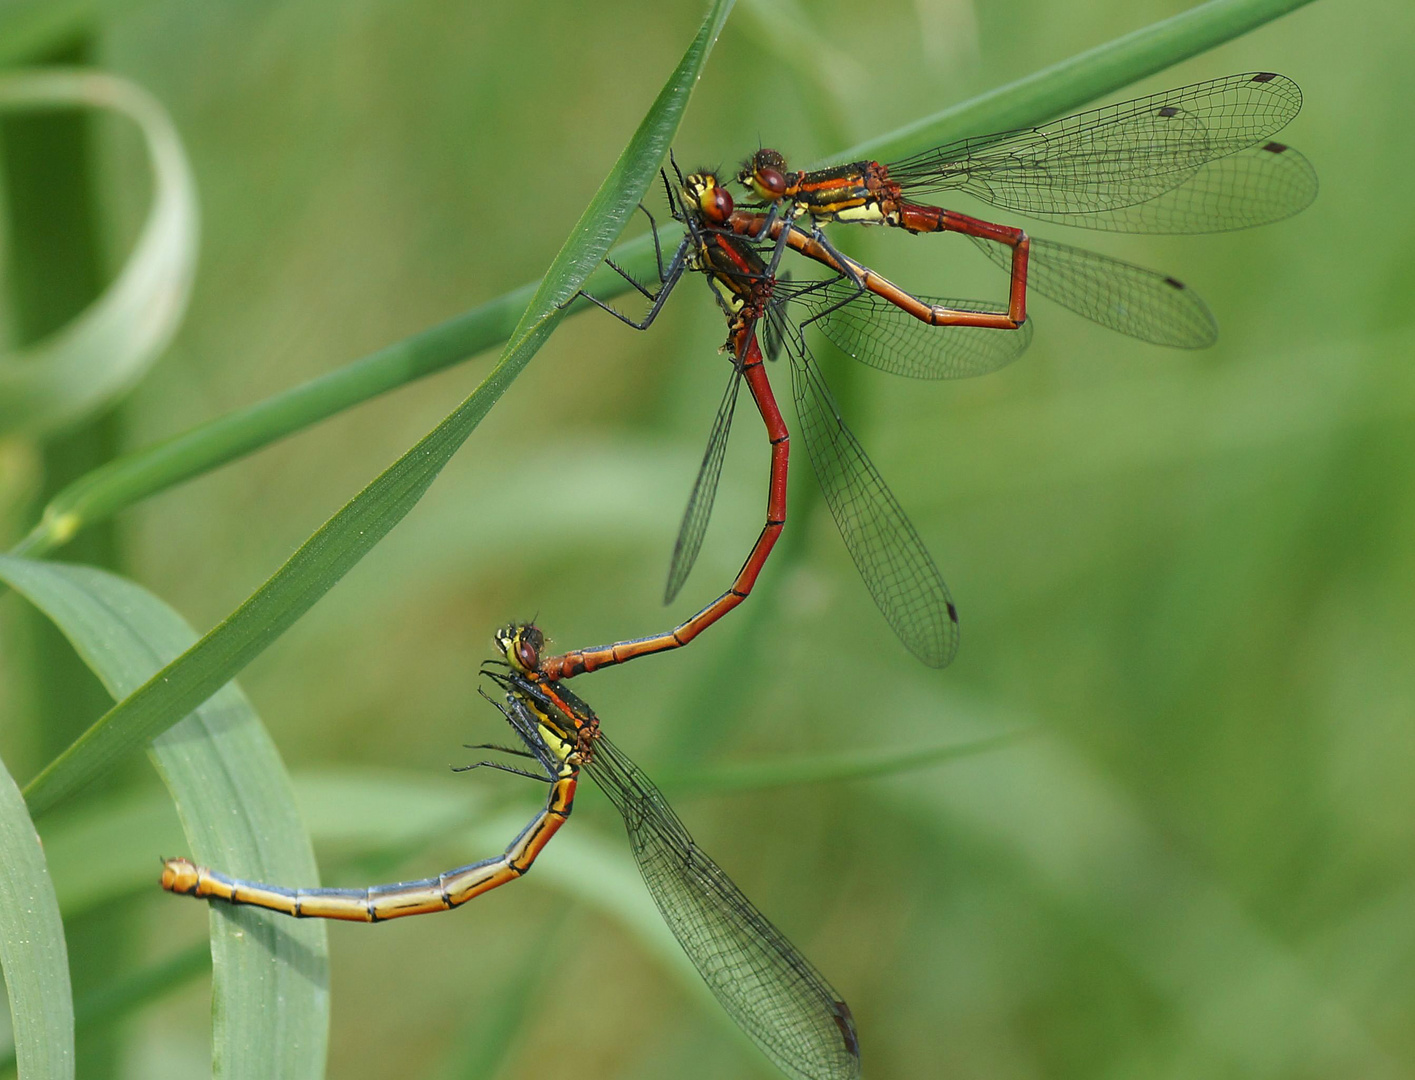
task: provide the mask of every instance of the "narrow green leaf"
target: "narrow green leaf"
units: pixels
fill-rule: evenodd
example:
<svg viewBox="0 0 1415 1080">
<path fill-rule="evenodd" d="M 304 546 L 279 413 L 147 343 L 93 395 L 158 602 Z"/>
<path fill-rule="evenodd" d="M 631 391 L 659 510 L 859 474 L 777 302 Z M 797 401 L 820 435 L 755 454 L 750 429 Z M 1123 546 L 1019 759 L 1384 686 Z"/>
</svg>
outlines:
<svg viewBox="0 0 1415 1080">
<path fill-rule="evenodd" d="M 62 329 L 16 354 L 0 356 L 0 433 L 17 431 L 32 435 L 55 430 L 101 409 L 134 385 L 168 344 L 185 311 L 195 271 L 198 219 L 194 180 L 179 138 L 165 111 L 156 100 L 131 82 L 96 72 L 46 69 L 0 75 L 0 110 L 50 110 L 83 107 L 110 109 L 134 120 L 142 134 L 152 163 L 153 197 L 151 210 L 126 264 L 111 285 L 87 309 Z"/>
<path fill-rule="evenodd" d="M 80 1031 L 115 1022 L 209 970 L 211 964 L 210 949 L 203 943 L 140 969 L 106 986 L 79 997 L 74 1004 L 75 1028 Z M 0 1051 L 0 1076 L 15 1068 L 16 1061 L 15 1048 Z"/>
<path fill-rule="evenodd" d="M 269 580 L 211 632 L 114 707 L 25 789 L 32 811 L 37 814 L 99 775 L 126 751 L 153 738 L 214 693 L 298 619 L 412 509 L 454 453 L 539 348 L 564 313 L 563 306 L 602 259 L 665 157 L 693 86 L 731 6 L 731 0 L 716 0 L 690 47 L 551 266 L 491 374 L 457 409 L 329 520 Z"/>
<path fill-rule="evenodd" d="M 74 1018 L 65 939 L 59 909 L 40 842 L 22 797 L 9 772 L 0 764 L 0 889 L 0 959 L 9 1000 L 19 1074 L 27 1080 L 68 1080 L 74 1076 Z"/>
<path fill-rule="evenodd" d="M 63 544 L 84 527 L 105 520 L 127 506 L 243 456 L 371 398 L 441 370 L 507 340 L 537 288 L 539 283 L 524 286 L 469 312 L 254 405 L 227 414 L 95 469 L 58 493 L 47 506 L 37 527 L 14 550 L 15 554 L 40 554 Z"/>
<path fill-rule="evenodd" d="M 1153 24 L 978 97 L 865 142 L 841 154 L 832 156 L 830 162 L 899 157 L 964 137 L 1031 126 L 1076 109 L 1090 101 L 1231 40 L 1307 4 L 1312 0 L 1209 0 L 1185 12 Z"/>
<path fill-rule="evenodd" d="M 600 265 L 667 156 L 692 92 L 735 0 L 714 0 L 700 29 L 623 152 L 582 215 L 542 281 L 523 318 L 512 335 L 510 349 L 515 349 L 522 334 L 529 336 L 533 328 L 558 315 Z"/>
<path fill-rule="evenodd" d="M 542 285 L 526 284 L 461 316 L 256 405 L 210 421 L 173 438 L 110 463 L 60 492 L 15 553 L 41 553 L 67 541 L 79 530 L 153 494 L 194 478 L 383 392 L 452 365 L 510 336 L 516 317 Z M 1039 123 L 1249 31 L 1304 4 L 1309 0 L 1212 0 L 1186 12 L 1076 56 L 1037 75 L 1023 79 L 835 155 L 834 160 L 905 155 L 958 138 Z M 641 278 L 654 274 L 653 248 L 647 236 L 615 248 L 614 260 Z M 618 276 L 599 270 L 589 281 L 594 294 L 608 299 L 629 289 Z"/>
<path fill-rule="evenodd" d="M 266 731 L 239 688 L 230 682 L 191 715 L 152 743 L 151 756 L 171 792 L 195 859 L 261 880 L 318 882 L 310 840 L 298 814 L 284 767 Z M 318 1076 L 323 1072 L 328 1028 L 327 947 L 324 924 L 291 920 L 249 908 L 212 907 L 210 915 L 213 970 L 213 1057 L 215 1077 L 260 1080 L 274 1076 Z M 97 569 L 0 557 L 0 577 L 52 619 L 115 698 L 122 698 L 191 644 L 196 635 L 170 608 L 135 584 Z M 175 853 L 151 850 L 144 859 L 155 890 L 160 855 Z"/>
</svg>

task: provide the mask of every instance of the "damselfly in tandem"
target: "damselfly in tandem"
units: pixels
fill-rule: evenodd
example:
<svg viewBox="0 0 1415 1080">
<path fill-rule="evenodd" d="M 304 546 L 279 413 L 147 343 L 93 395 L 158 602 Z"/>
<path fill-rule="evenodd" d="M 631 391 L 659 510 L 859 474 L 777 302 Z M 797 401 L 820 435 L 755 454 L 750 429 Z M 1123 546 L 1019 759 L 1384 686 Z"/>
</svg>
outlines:
<svg viewBox="0 0 1415 1080">
<path fill-rule="evenodd" d="M 711 512 L 741 383 L 746 381 L 766 424 L 772 448 L 767 524 L 731 589 L 674 631 L 543 659 L 542 674 L 560 679 L 650 653 L 681 646 L 746 598 L 786 521 L 786 477 L 790 438 L 764 370 L 758 331 L 773 357 L 784 351 L 790 359 L 793 395 L 808 455 L 849 552 L 878 607 L 907 648 L 931 667 L 947 666 L 958 644 L 958 615 L 941 574 L 906 513 L 844 421 L 805 339 L 804 328 L 816 324 L 840 350 L 879 369 L 929 380 L 968 377 L 999 369 L 1024 351 L 1030 339 L 1029 325 L 1008 333 L 995 332 L 1007 315 L 982 301 L 915 296 L 847 258 L 830 280 L 793 281 L 778 277 L 760 245 L 733 232 L 734 200 L 715 174 L 703 171 L 664 181 L 673 215 L 688 232 L 668 262 L 659 257 L 660 288 L 653 292 L 624 274 L 652 303 L 647 316 L 636 321 L 589 297 L 628 324 L 642 330 L 653 322 L 670 292 L 688 269 L 703 272 L 728 319 L 731 372 L 675 543 L 665 600 L 675 597 L 698 555 Z M 851 288 L 851 274 L 867 284 L 865 293 Z M 808 246 L 822 262 L 832 256 Z"/>
<path fill-rule="evenodd" d="M 502 659 L 483 665 L 483 675 L 502 692 L 498 700 L 489 695 L 515 733 L 521 748 L 493 747 L 535 763 L 532 770 L 486 760 L 465 768 L 490 767 L 547 782 L 550 790 L 545 805 L 502 855 L 421 880 L 361 889 L 294 889 L 236 879 L 176 858 L 163 861 L 162 888 L 198 898 L 250 905 L 294 916 L 372 922 L 447 910 L 525 874 L 571 813 L 580 772 L 589 775 L 622 815 L 634 858 L 664 920 L 723 1008 L 783 1071 L 802 1080 L 852 1080 L 860 1075 L 858 1038 L 849 1008 L 828 982 L 698 846 L 652 781 L 603 734 L 593 709 L 562 685 L 538 674 L 544 637 L 534 625 L 504 627 L 495 637 Z"/>
<path fill-rule="evenodd" d="M 1277 73 L 1257 72 L 1227 76 L 1072 115 L 1043 126 L 962 139 L 895 162 L 859 161 L 826 169 L 792 172 L 780 152 L 763 148 L 750 157 L 737 176 L 765 216 L 739 211 L 733 226 L 760 239 L 769 232 L 782 244 L 804 249 L 806 234 L 781 226 L 803 218 L 810 220 L 810 239 L 845 264 L 820 226 L 832 222 L 884 225 L 915 233 L 954 232 L 969 236 L 992 260 L 1010 270 L 1009 315 L 1018 322 L 1025 318 L 1027 292 L 1033 290 L 1106 327 L 1155 344 L 1194 348 L 1212 345 L 1218 329 L 1206 306 L 1176 279 L 1079 248 L 1030 236 L 1020 228 L 992 223 L 918 201 L 953 190 L 1022 215 L 1095 230 L 1157 234 L 1197 234 L 1246 228 L 1282 220 L 1303 210 L 1317 196 L 1317 177 L 1304 155 L 1271 137 L 1296 116 L 1303 102 L 1297 83 Z"/>
</svg>

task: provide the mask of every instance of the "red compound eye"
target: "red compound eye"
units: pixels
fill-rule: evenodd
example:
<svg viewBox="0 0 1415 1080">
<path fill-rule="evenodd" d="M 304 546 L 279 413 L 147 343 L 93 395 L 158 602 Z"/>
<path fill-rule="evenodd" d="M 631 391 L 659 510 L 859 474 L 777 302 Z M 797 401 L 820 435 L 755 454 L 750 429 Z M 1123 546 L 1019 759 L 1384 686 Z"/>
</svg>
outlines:
<svg viewBox="0 0 1415 1080">
<path fill-rule="evenodd" d="M 780 196 L 785 192 L 787 185 L 785 176 L 781 171 L 770 167 L 760 166 L 755 170 L 754 177 L 757 186 L 775 196 Z"/>
<path fill-rule="evenodd" d="M 701 209 L 705 218 L 716 223 L 724 222 L 732 215 L 734 208 L 734 203 L 730 194 L 724 187 L 715 185 L 704 193 L 701 203 Z"/>
<path fill-rule="evenodd" d="M 516 658 L 519 664 L 527 671 L 535 671 L 538 666 L 538 650 L 534 645 L 523 637 L 516 645 Z"/>
</svg>

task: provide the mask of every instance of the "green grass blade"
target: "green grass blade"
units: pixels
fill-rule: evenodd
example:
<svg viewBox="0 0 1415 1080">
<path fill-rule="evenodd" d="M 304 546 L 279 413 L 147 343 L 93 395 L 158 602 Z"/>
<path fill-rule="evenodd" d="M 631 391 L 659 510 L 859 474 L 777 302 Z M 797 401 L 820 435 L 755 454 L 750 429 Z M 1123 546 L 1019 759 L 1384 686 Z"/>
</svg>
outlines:
<svg viewBox="0 0 1415 1080">
<path fill-rule="evenodd" d="M 82 528 L 107 519 L 125 507 L 241 457 L 369 399 L 443 369 L 507 340 L 537 289 L 534 282 L 474 310 L 256 404 L 225 415 L 95 469 L 61 491 L 46 507 L 41 521 L 13 553 L 38 554 L 65 543 Z"/>
<path fill-rule="evenodd" d="M 153 738 L 218 690 L 311 607 L 329 589 L 407 514 L 565 314 L 563 306 L 600 262 L 665 157 L 694 84 L 731 6 L 731 0 L 717 0 L 677 67 L 546 274 L 495 368 L 472 394 L 438 426 L 325 523 L 266 583 L 207 635 L 109 711 L 26 787 L 26 797 L 36 815 L 99 775 L 126 751 Z"/>
<path fill-rule="evenodd" d="M 238 687 L 229 683 L 201 707 L 154 742 L 150 753 L 172 794 L 195 859 L 262 880 L 317 882 L 317 871 L 309 838 L 298 814 L 283 765 L 267 732 Z M 251 909 L 212 908 L 210 918 L 213 973 L 213 1060 L 215 1077 L 257 1080 L 273 1076 L 317 1076 L 323 1072 L 328 1029 L 327 950 L 325 927 Z M 130 692 L 193 642 L 196 634 L 165 604 L 131 582 L 92 568 L 0 557 L 0 577 L 46 612 L 116 699 Z M 156 890 L 159 856 L 178 852 L 151 850 L 143 864 Z"/>
<path fill-rule="evenodd" d="M 74 1020 L 66 944 L 59 908 L 40 842 L 22 797 L 9 772 L 0 764 L 0 875 L 0 958 L 9 1000 L 19 1074 L 27 1080 L 65 1080 L 74 1076 Z"/>
<path fill-rule="evenodd" d="M 1030 126 L 1074 110 L 1099 97 L 1233 39 L 1301 7 L 1312 0 L 1210 0 L 1171 18 L 1162 20 L 976 98 L 870 140 L 829 159 L 833 162 L 903 156 L 963 137 Z"/>
<path fill-rule="evenodd" d="M 516 317 L 541 286 L 537 283 L 522 286 L 459 317 L 254 406 L 214 419 L 174 438 L 114 461 L 60 492 L 15 553 L 42 553 L 66 541 L 77 531 L 146 497 L 209 471 L 383 392 L 454 364 L 510 336 Z M 1049 69 L 842 152 L 836 159 L 904 155 L 964 136 L 1039 123 L 1246 32 L 1301 6 L 1309 0 L 1213 0 L 1184 13 L 1083 53 Z M 655 273 L 650 238 L 642 237 L 615 248 L 614 259 L 641 278 Z M 617 276 L 600 271 L 590 280 L 596 295 L 609 298 L 629 288 Z"/>
<path fill-rule="evenodd" d="M 126 264 L 109 287 L 72 322 L 32 346 L 10 355 L 0 355 L 0 431 L 36 435 L 62 428 L 104 408 L 138 381 L 169 343 L 186 309 L 196 266 L 198 219 L 194 180 L 181 142 L 166 112 L 154 98 L 130 82 L 97 72 L 56 70 L 18 72 L 0 76 L 0 110 L 50 110 L 82 107 L 113 110 L 137 123 L 152 163 L 153 191 L 151 210 Z"/>
<path fill-rule="evenodd" d="M 78 997 L 74 1005 L 75 1026 L 79 1031 L 116 1022 L 150 1002 L 156 1000 L 209 970 L 211 963 L 210 951 L 204 943 L 135 971 L 107 986 Z M 0 1050 L 0 1076 L 14 1069 L 16 1062 L 15 1049 Z"/>
</svg>

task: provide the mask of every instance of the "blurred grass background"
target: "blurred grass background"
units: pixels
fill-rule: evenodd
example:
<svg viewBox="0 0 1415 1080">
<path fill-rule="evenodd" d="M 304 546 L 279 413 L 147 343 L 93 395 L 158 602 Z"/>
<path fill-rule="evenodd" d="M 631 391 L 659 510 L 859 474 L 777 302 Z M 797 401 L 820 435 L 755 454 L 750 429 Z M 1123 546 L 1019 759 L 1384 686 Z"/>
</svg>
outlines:
<svg viewBox="0 0 1415 1080">
<path fill-rule="evenodd" d="M 879 618 L 797 458 L 789 556 L 770 563 L 751 602 L 689 650 L 577 681 L 618 743 L 665 782 L 692 766 L 944 742 L 1026 725 L 1034 736 L 990 754 L 885 780 L 674 800 L 699 839 L 852 1002 L 870 1077 L 1395 1077 L 1415 1071 L 1415 882 L 1409 869 L 1415 798 L 1408 776 L 1415 709 L 1415 494 L 1411 176 L 1414 9 L 1395 0 L 1317 4 L 1134 88 L 1137 94 L 1239 70 L 1276 69 L 1303 85 L 1305 112 L 1280 136 L 1314 160 L 1324 191 L 1301 218 L 1261 230 L 1206 238 L 1082 237 L 1078 242 L 1172 272 L 1207 297 L 1223 328 L 1215 350 L 1173 354 L 1104 332 L 1041 300 L 1032 350 L 1014 367 L 976 383 L 917 385 L 826 361 L 849 417 L 935 554 L 963 615 L 963 650 L 945 674 L 918 667 Z M 500 294 L 543 271 L 702 15 L 697 4 L 274 3 L 143 4 L 69 50 L 139 82 L 170 109 L 193 160 L 203 206 L 203 250 L 193 307 L 173 349 L 78 454 L 140 446 L 276 392 Z M 242 679 L 292 768 L 379 767 L 440 779 L 462 743 L 503 737 L 473 688 L 493 625 L 533 614 L 565 648 L 658 630 L 722 589 L 759 528 L 767 459 L 754 415 L 742 415 L 701 563 L 673 612 L 658 605 L 674 533 L 724 377 L 721 318 L 704 289 L 688 286 L 644 336 L 597 315 L 567 322 L 405 522 Z M 532 877 L 459 913 L 378 928 L 334 926 L 330 1076 L 707 1077 L 775 1075 L 615 925 Z M 883 0 L 870 6 L 803 0 L 811 51 L 850 96 L 835 101 L 781 57 L 758 7 L 732 17 L 683 124 L 679 162 L 728 166 L 762 142 L 809 161 L 1186 7 L 1173 1 Z M 130 511 L 65 558 L 101 558 L 143 583 L 204 630 L 251 592 L 313 529 L 470 391 L 487 369 L 485 356 L 369 404 Z M 97 715 L 102 701 L 10 598 L 4 601 L 2 751 L 22 779 Z M 209 1017 L 203 983 L 194 980 L 81 1049 L 80 1075 L 160 1077 L 206 1073 Z M 71 964 L 102 979 L 201 941 L 205 915 L 154 890 L 123 905 L 117 926 L 70 937 Z M 964 243 L 868 234 L 856 250 L 891 276 L 929 293 L 1001 296 L 1006 279 Z M 142 219 L 147 184 L 140 154 L 118 127 L 97 126 L 96 263 L 114 265 Z M 9 444 L 0 467 L 9 540 L 32 525 L 36 498 L 62 480 L 64 448 Z M 328 884 L 422 875 L 490 853 L 442 846 L 388 861 L 329 865 Z M 613 811 L 587 793 L 573 828 L 622 844 Z M 502 776 L 463 781 L 528 807 L 539 795 Z M 6 329 L 28 334 L 11 279 Z M 128 786 L 156 785 L 135 763 Z"/>
</svg>

